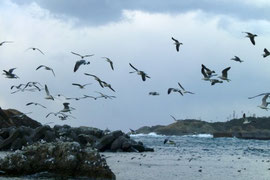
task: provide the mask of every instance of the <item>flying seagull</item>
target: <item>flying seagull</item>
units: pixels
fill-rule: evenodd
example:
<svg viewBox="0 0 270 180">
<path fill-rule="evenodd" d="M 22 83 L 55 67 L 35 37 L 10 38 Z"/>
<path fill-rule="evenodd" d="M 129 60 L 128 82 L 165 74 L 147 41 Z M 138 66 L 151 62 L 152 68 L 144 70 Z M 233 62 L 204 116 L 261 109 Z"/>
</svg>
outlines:
<svg viewBox="0 0 270 180">
<path fill-rule="evenodd" d="M 246 114 L 244 112 L 242 119 L 243 117 L 244 122 L 243 120 L 243 124 L 248 124 L 252 122 L 246 118 Z"/>
<path fill-rule="evenodd" d="M 3 70 L 4 71 L 3 75 L 7 76 L 5 77 L 8 78 L 12 79 L 16 78 L 14 79 L 19 78 L 16 74 L 13 74 L 13 71 L 17 68 L 10 68 L 12 69 L 7 70 L 9 71 Z"/>
<path fill-rule="evenodd" d="M 264 49 L 264 54 L 261 55 L 264 57 L 264 58 L 270 55 L 270 53 L 265 47 Z"/>
<path fill-rule="evenodd" d="M 222 76 L 217 77 L 223 80 L 225 80 L 229 82 L 231 80 L 229 79 L 228 78 L 228 71 L 229 71 L 231 67 L 229 67 L 225 68 L 222 72 Z"/>
<path fill-rule="evenodd" d="M 33 47 L 29 47 L 31 48 L 26 49 L 26 51 L 30 50 L 30 49 L 35 51 L 36 50 L 40 52 L 41 54 L 45 55 L 39 48 Z"/>
<path fill-rule="evenodd" d="M 30 102 L 26 104 L 26 106 L 33 105 L 38 105 L 44 108 L 47 108 L 39 103 L 31 102 Z"/>
<path fill-rule="evenodd" d="M 110 89 L 115 92 L 116 91 L 112 88 L 111 84 L 109 84 L 104 81 L 102 81 L 103 87 L 108 87 Z"/>
<path fill-rule="evenodd" d="M 168 88 L 168 89 L 167 93 L 170 94 L 172 92 L 177 92 L 181 94 L 183 97 L 183 94 L 180 89 L 172 88 Z"/>
<path fill-rule="evenodd" d="M 74 119 L 77 119 L 73 116 L 62 113 L 58 113 L 60 114 L 58 117 L 59 119 L 63 121 L 64 120 L 66 120 L 70 117 Z"/>
<path fill-rule="evenodd" d="M 270 92 L 266 93 L 262 93 L 258 95 L 250 97 L 248 97 L 248 99 L 252 99 L 263 95 L 263 96 L 268 95 L 270 95 Z"/>
<path fill-rule="evenodd" d="M 89 65 L 90 63 L 90 61 L 86 61 L 83 59 L 81 60 L 76 61 L 74 68 L 74 72 L 76 72 L 79 68 L 81 65 Z"/>
<path fill-rule="evenodd" d="M 84 89 L 85 87 L 85 86 L 93 84 L 91 83 L 83 84 L 83 85 L 76 83 L 72 83 L 72 85 L 77 86 L 81 89 Z"/>
<path fill-rule="evenodd" d="M 53 69 L 49 67 L 44 65 L 41 65 L 37 67 L 36 70 L 41 69 L 39 68 L 44 68 L 46 70 L 50 70 L 53 74 L 55 76 L 54 70 Z"/>
<path fill-rule="evenodd" d="M 254 34 L 250 33 L 251 32 L 242 32 L 247 34 L 246 37 L 248 37 L 253 45 L 255 45 L 255 37 L 258 35 Z"/>
<path fill-rule="evenodd" d="M 264 95 L 264 97 L 262 99 L 262 104 L 259 106 L 258 107 L 262 109 L 268 110 L 270 108 L 266 107 L 270 104 L 270 102 L 268 102 L 266 101 L 269 96 L 269 94 L 268 94 Z"/>
<path fill-rule="evenodd" d="M 179 52 L 179 49 L 180 45 L 183 45 L 183 43 L 181 43 L 176 39 L 175 39 L 172 37 L 171 39 L 176 43 L 173 43 L 177 46 L 176 47 L 177 52 Z"/>
<path fill-rule="evenodd" d="M 243 62 L 245 62 L 238 57 L 239 56 L 233 56 L 235 57 L 230 59 L 233 60 L 237 62 L 241 62 L 239 63 Z"/>
<path fill-rule="evenodd" d="M 48 88 L 46 84 L 45 85 L 45 89 L 46 95 L 45 99 L 52 100 L 54 100 L 53 96 L 50 94 Z"/>
<path fill-rule="evenodd" d="M 107 62 L 109 62 L 112 70 L 114 70 L 113 63 L 110 59 L 111 58 L 105 57 L 101 57 L 104 58 L 105 58 Z"/>
<path fill-rule="evenodd" d="M 98 81 L 98 82 L 103 89 L 104 87 L 103 82 L 105 81 L 103 81 L 98 77 L 92 74 L 86 73 L 84 73 L 85 75 L 94 77 L 95 80 Z"/>
<path fill-rule="evenodd" d="M 202 63 L 201 67 L 202 65 L 202 70 L 206 70 L 204 71 L 209 78 L 214 77 L 212 76 L 217 76 L 217 74 L 213 74 L 216 72 L 214 71 L 213 71 L 208 68 L 204 65 Z"/>
<path fill-rule="evenodd" d="M 115 96 L 111 96 L 103 94 L 104 93 L 98 92 L 97 91 L 95 92 L 100 94 L 100 96 L 96 97 L 96 99 L 99 98 L 103 98 L 107 99 L 108 97 L 108 99 L 117 98 Z"/>
<path fill-rule="evenodd" d="M 128 64 L 136 71 L 128 72 L 131 73 L 137 72 L 137 74 L 141 76 L 143 81 L 147 80 L 145 79 L 147 78 L 151 78 L 143 71 L 141 71 L 136 68 L 130 63 Z"/>
<path fill-rule="evenodd" d="M 149 92 L 149 95 L 156 96 L 161 95 L 157 92 Z"/>
<path fill-rule="evenodd" d="M 182 85 L 178 82 L 179 87 L 183 90 L 182 93 L 184 94 L 188 93 L 189 94 L 195 94 L 195 93 L 188 91 L 185 90 Z"/>
<path fill-rule="evenodd" d="M 166 144 L 171 144 L 175 145 L 176 143 L 173 141 L 166 138 L 163 143 L 165 144 L 168 143 Z"/>
<path fill-rule="evenodd" d="M 0 43 L 0 47 L 1 46 L 6 43 L 13 43 L 13 41 L 4 41 Z"/>
<path fill-rule="evenodd" d="M 88 57 L 94 56 L 94 54 L 88 55 L 81 55 L 77 53 L 73 52 L 70 52 L 73 54 L 81 57 L 81 59 L 85 59 L 83 58 Z"/>
<path fill-rule="evenodd" d="M 70 103 L 65 102 L 64 104 L 63 102 L 64 108 L 59 112 L 67 112 L 71 113 L 72 110 L 75 110 L 75 108 L 69 106 Z"/>
</svg>

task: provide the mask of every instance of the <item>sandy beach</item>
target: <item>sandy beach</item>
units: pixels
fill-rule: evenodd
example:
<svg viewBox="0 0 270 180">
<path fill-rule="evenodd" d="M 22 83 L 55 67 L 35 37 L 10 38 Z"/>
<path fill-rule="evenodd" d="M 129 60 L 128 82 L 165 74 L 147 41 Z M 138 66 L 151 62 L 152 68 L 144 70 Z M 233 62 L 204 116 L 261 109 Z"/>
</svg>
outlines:
<svg viewBox="0 0 270 180">
<path fill-rule="evenodd" d="M 200 179 L 207 180 L 217 180 L 215 179 L 224 180 L 232 179 L 247 180 L 266 180 L 270 179 L 270 159 L 249 157 L 241 155 L 231 155 L 209 156 L 206 157 L 197 155 L 187 155 L 163 153 L 158 151 L 151 153 L 103 153 L 107 160 L 107 163 L 115 174 L 118 180 L 140 180 L 144 179 L 151 180 L 177 180 L 181 179 L 196 180 Z"/>
</svg>

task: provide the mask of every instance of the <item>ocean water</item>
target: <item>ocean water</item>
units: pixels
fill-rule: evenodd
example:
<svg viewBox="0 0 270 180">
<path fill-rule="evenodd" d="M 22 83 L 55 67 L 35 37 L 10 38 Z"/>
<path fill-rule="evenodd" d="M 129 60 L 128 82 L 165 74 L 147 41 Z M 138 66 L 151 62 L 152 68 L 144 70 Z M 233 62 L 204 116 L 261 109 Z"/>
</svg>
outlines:
<svg viewBox="0 0 270 180">
<path fill-rule="evenodd" d="M 141 134 L 131 135 L 132 139 L 143 142 L 147 146 L 154 148 L 156 152 L 138 153 L 103 153 L 107 158 L 107 162 L 116 176 L 118 180 L 138 180 L 142 179 L 153 180 L 223 180 L 239 180 L 270 180 L 270 141 L 254 140 L 245 140 L 234 138 L 213 138 L 212 135 L 207 134 L 180 136 L 166 136 L 158 135 L 154 133 L 151 133 L 146 135 Z M 165 144 L 163 143 L 166 138 L 175 142 L 175 144 Z"/>
</svg>

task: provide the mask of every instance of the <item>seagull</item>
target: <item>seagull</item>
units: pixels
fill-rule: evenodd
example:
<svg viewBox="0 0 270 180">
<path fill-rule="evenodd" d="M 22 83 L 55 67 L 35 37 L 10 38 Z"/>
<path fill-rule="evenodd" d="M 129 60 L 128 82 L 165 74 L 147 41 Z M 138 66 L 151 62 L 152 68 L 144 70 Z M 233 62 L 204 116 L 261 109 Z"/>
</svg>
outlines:
<svg viewBox="0 0 270 180">
<path fill-rule="evenodd" d="M 202 71 L 205 70 L 206 75 L 210 78 L 214 76 L 217 76 L 217 74 L 215 74 L 214 75 L 215 71 L 213 71 L 208 68 L 204 65 L 202 63 L 201 67 L 202 65 Z"/>
<path fill-rule="evenodd" d="M 173 119 L 175 121 L 179 121 L 181 120 L 177 120 L 174 116 L 170 115 Z"/>
<path fill-rule="evenodd" d="M 171 144 L 175 145 L 176 143 L 173 141 L 166 138 L 163 143 L 165 144 L 168 143 L 166 144 Z"/>
<path fill-rule="evenodd" d="M 270 94 L 268 94 L 264 95 L 264 97 L 262 99 L 262 104 L 259 106 L 258 107 L 262 109 L 268 110 L 270 108 L 266 107 L 270 104 L 270 102 L 266 102 L 266 101 Z"/>
<path fill-rule="evenodd" d="M 45 70 L 49 70 L 52 71 L 53 75 L 55 76 L 54 70 L 53 69 L 49 67 L 44 65 L 41 65 L 37 67 L 36 70 L 37 70 L 43 67 Z"/>
<path fill-rule="evenodd" d="M 141 76 L 143 81 L 147 80 L 145 79 L 147 78 L 151 78 L 143 71 L 141 71 L 136 68 L 130 63 L 128 64 L 136 71 L 128 72 L 131 73 L 137 72 L 137 74 Z"/>
<path fill-rule="evenodd" d="M 270 53 L 265 47 L 264 49 L 264 54 L 261 55 L 264 57 L 264 58 L 270 55 Z"/>
<path fill-rule="evenodd" d="M 130 134 L 136 134 L 136 131 L 130 128 L 129 127 L 130 131 Z"/>
<path fill-rule="evenodd" d="M 83 84 L 83 85 L 76 83 L 72 83 L 72 85 L 77 86 L 81 89 L 84 89 L 85 87 L 85 86 L 93 84 L 91 83 Z"/>
<path fill-rule="evenodd" d="M 28 82 L 22 90 L 23 91 L 28 87 L 34 87 L 40 91 L 42 90 L 36 85 L 38 85 L 43 86 L 38 82 L 30 82 L 32 81 Z"/>
<path fill-rule="evenodd" d="M 12 69 L 7 70 L 9 71 L 3 70 L 4 71 L 3 75 L 5 75 L 7 79 L 8 78 L 13 79 L 20 78 L 15 74 L 13 74 L 13 71 L 17 68 L 10 68 Z"/>
<path fill-rule="evenodd" d="M 113 96 L 106 95 L 100 92 L 95 91 L 95 92 L 101 95 L 95 98 L 103 98 L 108 99 L 106 98 L 110 99 L 115 98 L 117 97 Z"/>
<path fill-rule="evenodd" d="M 31 47 L 25 50 L 27 51 L 31 49 L 35 51 L 36 50 L 38 50 L 41 54 L 45 55 L 39 48 L 33 47 Z"/>
<path fill-rule="evenodd" d="M 26 106 L 33 105 L 38 105 L 44 108 L 46 108 L 46 107 L 38 103 L 32 102 L 28 103 L 27 102 Z"/>
<path fill-rule="evenodd" d="M 217 83 L 223 83 L 223 81 L 216 79 L 210 79 L 211 85 L 215 85 Z"/>
<path fill-rule="evenodd" d="M 182 85 L 178 82 L 178 84 L 183 91 L 181 92 L 184 94 L 188 93 L 191 94 L 195 94 L 195 93 L 188 91 L 185 90 Z"/>
<path fill-rule="evenodd" d="M 18 84 L 20 85 L 15 86 L 17 85 L 12 85 L 10 89 L 12 90 L 14 87 L 17 89 L 23 90 L 21 88 L 21 86 L 25 86 L 25 84 Z"/>
<path fill-rule="evenodd" d="M 239 63 L 243 62 L 245 62 L 238 57 L 239 56 L 233 56 L 235 57 L 230 59 L 233 60 L 237 62 L 241 62 Z"/>
<path fill-rule="evenodd" d="M 202 78 L 202 80 L 209 81 L 210 81 L 210 77 L 206 74 L 205 68 L 202 67 L 201 70 L 202 75 L 203 73 L 204 78 Z"/>
<path fill-rule="evenodd" d="M 50 95 L 47 85 L 45 83 L 45 89 L 46 95 L 45 99 L 51 100 L 55 100 L 54 99 L 52 95 Z"/>
<path fill-rule="evenodd" d="M 47 118 L 52 114 L 56 116 L 59 114 L 64 114 L 60 112 L 53 113 L 55 112 L 51 112 L 47 114 L 46 117 Z"/>
<path fill-rule="evenodd" d="M 248 37 L 253 45 L 255 45 L 255 37 L 258 35 L 254 34 L 253 34 L 249 32 L 242 32 L 247 34 L 246 38 L 247 37 Z"/>
<path fill-rule="evenodd" d="M 149 95 L 156 96 L 161 95 L 157 92 L 149 92 Z"/>
<path fill-rule="evenodd" d="M 232 67 L 229 67 L 225 68 L 222 72 L 222 76 L 217 77 L 223 80 L 225 80 L 229 82 L 231 80 L 227 78 L 228 74 L 227 73 L 230 69 Z"/>
<path fill-rule="evenodd" d="M 181 43 L 177 40 L 172 37 L 172 40 L 176 42 L 174 44 L 176 45 L 176 49 L 178 53 L 179 51 L 180 44 L 181 45 L 183 45 L 183 43 Z"/>
<path fill-rule="evenodd" d="M 13 43 L 13 41 L 4 41 L 0 43 L 0 47 L 1 46 L 6 43 Z"/>
<path fill-rule="evenodd" d="M 83 58 L 88 57 L 94 56 L 94 54 L 88 55 L 81 55 L 77 53 L 73 52 L 70 52 L 73 54 L 81 57 L 81 59 L 85 59 Z"/>
<path fill-rule="evenodd" d="M 83 59 L 81 60 L 76 61 L 74 68 L 74 72 L 76 72 L 79 68 L 81 65 L 89 65 L 90 63 L 90 61 L 86 61 Z"/>
<path fill-rule="evenodd" d="M 180 89 L 172 88 L 168 88 L 168 89 L 167 93 L 170 94 L 172 92 L 179 92 L 183 97 L 183 94 Z"/>
<path fill-rule="evenodd" d="M 243 117 L 244 122 L 243 120 L 243 124 L 248 124 L 252 122 L 250 121 L 246 118 L 246 116 L 244 112 L 242 119 Z"/>
<path fill-rule="evenodd" d="M 84 98 L 91 98 L 95 100 L 98 98 L 96 97 L 91 96 L 87 95 L 84 95 Z"/>
<path fill-rule="evenodd" d="M 71 104 L 66 102 L 62 104 L 65 106 L 63 107 L 65 108 L 60 111 L 61 112 L 70 112 L 70 114 L 72 110 L 75 110 L 75 108 L 69 107 L 69 104 Z"/>
<path fill-rule="evenodd" d="M 103 83 L 105 82 L 101 80 L 101 79 L 96 76 L 92 74 L 84 73 L 85 75 L 94 77 L 96 81 L 98 81 L 101 87 L 104 88 Z"/>
<path fill-rule="evenodd" d="M 113 63 L 108 57 L 103 57 L 101 58 L 105 58 L 107 62 L 109 62 L 112 70 L 114 70 Z"/>
</svg>

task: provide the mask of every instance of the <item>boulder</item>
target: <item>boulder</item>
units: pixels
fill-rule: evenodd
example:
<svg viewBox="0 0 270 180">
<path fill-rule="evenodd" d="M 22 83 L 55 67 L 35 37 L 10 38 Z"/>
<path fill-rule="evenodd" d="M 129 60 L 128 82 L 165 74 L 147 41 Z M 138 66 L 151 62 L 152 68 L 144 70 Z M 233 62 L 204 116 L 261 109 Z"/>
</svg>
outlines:
<svg viewBox="0 0 270 180">
<path fill-rule="evenodd" d="M 45 138 L 46 134 L 46 130 L 47 131 L 53 130 L 49 127 L 51 126 L 46 125 L 45 126 L 41 126 L 35 129 L 32 135 L 32 138 L 34 142 L 38 141 Z"/>
<path fill-rule="evenodd" d="M 101 179 L 116 180 L 115 176 L 106 163 L 105 159 L 101 157 L 99 153 L 94 150 L 90 148 L 86 148 L 82 149 L 80 144 L 72 142 L 55 142 L 53 143 L 38 143 L 28 146 L 21 151 L 17 151 L 13 153 L 8 155 L 0 160 L 0 167 L 2 174 L 0 175 L 9 176 L 20 176 L 36 174 L 42 175 L 42 172 L 47 172 L 53 174 L 58 177 L 65 178 L 63 179 L 74 178 L 86 177 L 89 179 Z M 37 177 L 38 179 L 43 177 Z"/>
<path fill-rule="evenodd" d="M 110 148 L 112 151 L 116 151 L 118 149 L 122 149 L 122 146 L 124 142 L 128 142 L 128 139 L 126 137 L 122 136 L 119 137 L 112 142 L 114 143 L 112 143 Z"/>
<path fill-rule="evenodd" d="M 23 136 L 20 129 L 16 129 L 13 133 L 0 144 L 0 150 L 8 150 L 11 146 L 12 143 L 17 139 L 22 137 Z"/>
<path fill-rule="evenodd" d="M 93 145 L 97 140 L 97 138 L 95 136 L 91 135 L 80 134 L 79 136 L 78 134 L 78 140 L 80 144 L 85 145 L 89 143 L 89 144 Z"/>
<path fill-rule="evenodd" d="M 102 152 L 104 152 L 106 150 L 110 149 L 110 147 L 112 143 L 115 139 L 115 137 L 111 134 L 107 134 L 109 135 L 106 135 L 100 139 L 100 141 L 96 144 L 95 148 Z"/>
</svg>

